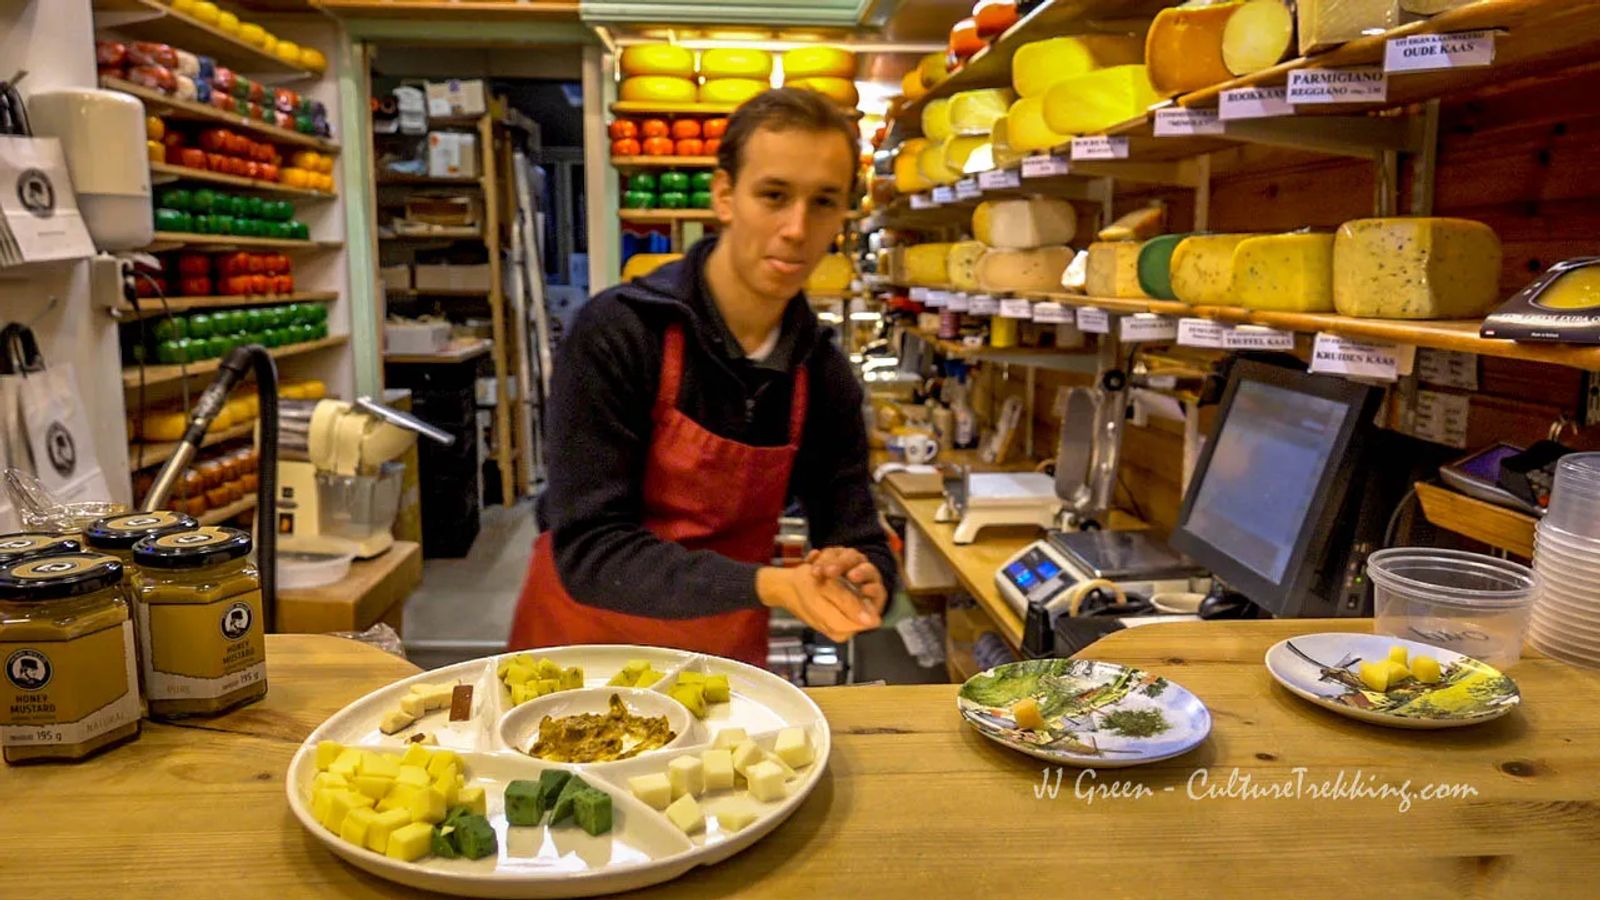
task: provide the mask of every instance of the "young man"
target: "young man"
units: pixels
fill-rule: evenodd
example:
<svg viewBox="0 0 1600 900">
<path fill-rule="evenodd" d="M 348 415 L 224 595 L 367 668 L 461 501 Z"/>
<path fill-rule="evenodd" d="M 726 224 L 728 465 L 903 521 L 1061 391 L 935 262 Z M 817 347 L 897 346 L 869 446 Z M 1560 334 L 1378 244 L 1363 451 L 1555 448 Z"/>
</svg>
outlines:
<svg viewBox="0 0 1600 900">
<path fill-rule="evenodd" d="M 721 234 L 698 242 L 683 259 L 595 297 L 579 314 L 555 365 L 549 425 L 549 480 L 540 505 L 541 528 L 509 643 L 515 649 L 581 643 L 641 643 L 710 652 L 765 666 L 769 609 L 783 608 L 836 641 L 879 625 L 894 566 L 869 493 L 862 395 L 845 358 L 811 312 L 800 290 L 843 226 L 855 178 L 859 144 L 854 124 L 820 94 L 784 88 L 753 98 L 732 115 L 719 151 L 712 196 Z M 771 567 L 777 523 L 791 495 L 804 507 L 815 552 L 798 568 Z"/>
</svg>

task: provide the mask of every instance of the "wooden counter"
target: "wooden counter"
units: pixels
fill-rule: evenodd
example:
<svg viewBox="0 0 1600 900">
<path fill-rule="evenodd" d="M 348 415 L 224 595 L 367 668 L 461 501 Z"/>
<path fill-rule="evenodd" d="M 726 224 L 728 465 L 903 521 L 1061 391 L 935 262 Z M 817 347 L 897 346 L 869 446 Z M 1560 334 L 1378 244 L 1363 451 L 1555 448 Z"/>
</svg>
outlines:
<svg viewBox="0 0 1600 900">
<path fill-rule="evenodd" d="M 302 633 L 319 633 L 339 631 L 361 631 L 380 621 L 386 621 L 400 631 L 404 601 L 422 579 L 422 557 L 420 543 L 397 540 L 389 550 L 371 559 L 354 561 L 346 578 L 332 584 L 314 588 L 279 590 L 276 627 L 279 632 Z"/>
<path fill-rule="evenodd" d="M 1529 657 L 1510 670 L 1525 698 L 1521 709 L 1491 724 L 1445 731 L 1406 731 L 1369 726 L 1319 709 L 1276 687 L 1261 662 L 1268 646 L 1295 633 L 1366 629 L 1368 622 L 1301 621 L 1157 624 L 1115 633 L 1081 655 L 1144 666 L 1181 683 L 1210 705 L 1215 725 L 1207 742 L 1182 757 L 1146 766 L 1084 775 L 1065 769 L 1055 798 L 1037 796 L 1044 764 L 991 743 L 963 724 L 956 711 L 954 685 L 828 688 L 810 691 L 834 730 L 833 754 L 819 786 L 789 820 L 745 852 L 636 897 L 981 897 L 1032 894 L 1055 882 L 1087 897 L 1591 897 L 1600 857 L 1600 758 L 1600 673 Z M 268 637 L 270 693 L 264 701 L 228 716 L 176 725 L 148 724 L 140 740 L 76 765 L 0 766 L 0 796 L 6 797 L 6 840 L 0 842 L 1 895 L 22 897 L 423 897 L 339 862 L 288 811 L 283 782 L 292 753 L 316 725 L 359 695 L 417 671 L 403 660 L 351 641 L 309 634 Z M 1307 789 L 1342 777 L 1366 784 L 1461 785 L 1477 795 L 1439 800 L 1347 799 L 1204 796 L 1246 778 L 1259 789 L 1289 791 L 1301 776 Z"/>
</svg>

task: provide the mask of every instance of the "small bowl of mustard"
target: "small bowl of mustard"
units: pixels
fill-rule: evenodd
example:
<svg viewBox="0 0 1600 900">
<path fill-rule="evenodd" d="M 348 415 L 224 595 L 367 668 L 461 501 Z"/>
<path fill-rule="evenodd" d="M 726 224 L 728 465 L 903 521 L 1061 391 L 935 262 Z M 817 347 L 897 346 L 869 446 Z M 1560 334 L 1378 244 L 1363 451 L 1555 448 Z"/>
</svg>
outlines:
<svg viewBox="0 0 1600 900">
<path fill-rule="evenodd" d="M 507 746 L 547 762 L 589 764 L 621 761 L 646 753 L 675 746 L 686 739 L 695 721 L 687 708 L 666 695 L 646 689 L 617 687 L 597 687 L 563 691 L 528 700 L 501 717 L 500 736 Z"/>
</svg>

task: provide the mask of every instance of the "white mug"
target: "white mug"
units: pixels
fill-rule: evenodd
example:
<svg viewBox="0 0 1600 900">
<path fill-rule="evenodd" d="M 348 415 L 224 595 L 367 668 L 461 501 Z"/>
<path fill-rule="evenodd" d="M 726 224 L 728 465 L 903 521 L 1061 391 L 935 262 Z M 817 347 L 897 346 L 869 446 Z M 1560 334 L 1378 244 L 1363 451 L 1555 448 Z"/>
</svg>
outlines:
<svg viewBox="0 0 1600 900">
<path fill-rule="evenodd" d="M 929 463 L 937 456 L 940 450 L 940 444 L 935 438 L 922 434 L 907 435 L 903 440 L 903 445 L 905 457 L 908 463 L 920 465 Z"/>
</svg>

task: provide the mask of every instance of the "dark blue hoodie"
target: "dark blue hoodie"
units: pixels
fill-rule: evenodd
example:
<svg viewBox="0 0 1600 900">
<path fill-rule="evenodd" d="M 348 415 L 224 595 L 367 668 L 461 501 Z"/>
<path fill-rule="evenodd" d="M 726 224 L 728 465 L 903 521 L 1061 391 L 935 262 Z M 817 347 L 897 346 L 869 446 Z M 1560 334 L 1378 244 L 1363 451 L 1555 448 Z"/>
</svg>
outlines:
<svg viewBox="0 0 1600 900">
<path fill-rule="evenodd" d="M 800 363 L 807 365 L 809 398 L 801 445 L 790 480 L 789 495 L 804 508 L 813 546 L 854 546 L 876 565 L 892 593 L 895 569 L 870 493 L 862 392 L 831 332 L 820 325 L 802 295 L 792 299 L 784 312 L 777 349 L 760 365 L 747 360 L 718 313 L 703 280 L 704 264 L 716 240 L 711 237 L 694 245 L 684 259 L 600 294 L 583 307 L 562 343 L 554 369 L 547 446 L 549 478 L 539 506 L 540 527 L 552 529 L 558 572 L 567 591 L 580 603 L 620 612 L 663 618 L 689 618 L 756 606 L 755 566 L 658 538 L 642 526 L 641 491 L 666 327 L 673 321 L 684 323 L 686 360 L 677 408 L 717 435 L 759 447 L 786 443 L 794 373 Z"/>
</svg>

